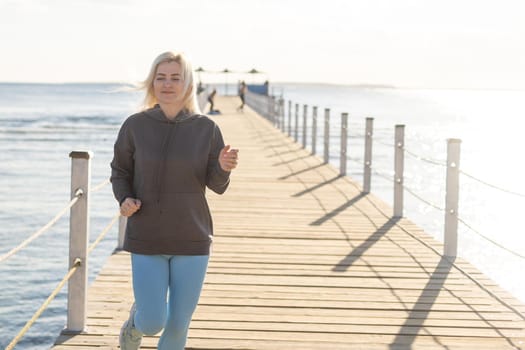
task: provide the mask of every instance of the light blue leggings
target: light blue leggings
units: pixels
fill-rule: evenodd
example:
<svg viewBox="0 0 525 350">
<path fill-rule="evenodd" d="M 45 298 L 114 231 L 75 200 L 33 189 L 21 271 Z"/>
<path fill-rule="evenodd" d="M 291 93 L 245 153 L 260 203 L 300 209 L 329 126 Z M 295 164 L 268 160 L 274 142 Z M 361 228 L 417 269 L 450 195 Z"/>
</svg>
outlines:
<svg viewBox="0 0 525 350">
<path fill-rule="evenodd" d="M 133 287 L 136 305 L 135 325 L 138 330 L 147 335 L 153 335 L 164 329 L 158 344 L 158 350 L 183 350 L 185 346 L 188 330 L 193 313 L 197 305 L 205 276 L 209 259 L 208 255 L 191 256 L 147 255 L 131 254 L 132 267 Z"/>
</svg>

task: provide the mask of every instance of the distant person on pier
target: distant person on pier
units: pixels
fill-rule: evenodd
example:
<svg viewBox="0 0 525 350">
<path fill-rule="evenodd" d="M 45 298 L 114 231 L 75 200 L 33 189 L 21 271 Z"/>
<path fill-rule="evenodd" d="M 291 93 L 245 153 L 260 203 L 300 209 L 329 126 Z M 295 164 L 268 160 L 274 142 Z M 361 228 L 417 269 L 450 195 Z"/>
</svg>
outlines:
<svg viewBox="0 0 525 350">
<path fill-rule="evenodd" d="M 206 89 L 203 86 L 202 82 L 199 82 L 197 86 L 197 95 L 198 95 Z"/>
<path fill-rule="evenodd" d="M 209 95 L 207 99 L 210 105 L 208 114 L 218 114 L 221 112 L 218 110 L 214 109 L 214 99 L 216 95 L 217 91 L 215 88 L 214 88 L 212 92 Z"/>
<path fill-rule="evenodd" d="M 236 109 L 239 111 L 243 111 L 243 110 L 245 103 L 245 97 L 247 90 L 247 86 L 243 80 L 240 84 L 238 93 L 241 100 L 241 105 Z"/>
<path fill-rule="evenodd" d="M 145 91 L 145 109 L 127 118 L 122 125 L 114 146 L 114 155 L 111 165 L 111 180 L 114 194 L 120 205 L 120 213 L 128 218 L 123 249 L 131 253 L 132 282 L 135 301 L 131 307 L 129 318 L 121 328 L 119 340 L 121 350 L 139 350 L 143 335 L 153 335 L 163 330 L 158 343 L 158 350 L 184 350 L 191 319 L 198 302 L 206 273 L 212 240 L 212 221 L 205 196 L 206 187 L 219 194 L 224 193 L 229 185 L 230 173 L 237 165 L 238 151 L 224 144 L 220 129 L 210 118 L 200 114 L 191 65 L 182 53 L 165 52 L 156 58 L 142 87 Z"/>
</svg>

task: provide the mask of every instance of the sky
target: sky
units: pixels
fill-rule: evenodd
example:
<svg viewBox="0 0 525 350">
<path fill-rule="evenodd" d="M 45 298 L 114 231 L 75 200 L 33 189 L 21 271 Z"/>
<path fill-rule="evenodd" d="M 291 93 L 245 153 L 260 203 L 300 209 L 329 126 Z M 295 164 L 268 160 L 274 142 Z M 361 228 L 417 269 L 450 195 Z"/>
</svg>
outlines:
<svg viewBox="0 0 525 350">
<path fill-rule="evenodd" d="M 135 82 L 144 79 L 154 57 L 167 50 L 181 51 L 189 55 L 194 68 L 201 67 L 209 71 L 228 70 L 242 72 L 255 68 L 266 73 L 259 77 L 275 82 L 314 82 L 336 84 L 379 84 L 419 88 L 470 88 L 525 89 L 525 0 L 515 0 L 237 0 L 0 0 L 0 82 Z M 205 80 L 224 79 L 224 75 L 208 73 L 201 76 Z M 246 76 L 233 74 L 228 76 L 232 81 Z"/>
</svg>

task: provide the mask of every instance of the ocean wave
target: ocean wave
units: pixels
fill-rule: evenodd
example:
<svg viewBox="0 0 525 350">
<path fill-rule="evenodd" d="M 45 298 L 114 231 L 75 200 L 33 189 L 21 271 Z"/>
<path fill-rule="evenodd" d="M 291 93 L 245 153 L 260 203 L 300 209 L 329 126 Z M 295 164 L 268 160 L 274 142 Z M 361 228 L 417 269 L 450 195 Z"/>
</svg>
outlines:
<svg viewBox="0 0 525 350">
<path fill-rule="evenodd" d="M 80 123 L 74 124 L 48 124 L 33 126 L 27 126 L 19 127 L 15 126 L 1 127 L 0 125 L 0 133 L 7 134 L 45 134 L 64 133 L 68 133 L 72 131 L 79 131 L 84 132 L 87 130 L 103 130 L 114 131 L 119 129 L 119 125 L 96 125 Z"/>
</svg>

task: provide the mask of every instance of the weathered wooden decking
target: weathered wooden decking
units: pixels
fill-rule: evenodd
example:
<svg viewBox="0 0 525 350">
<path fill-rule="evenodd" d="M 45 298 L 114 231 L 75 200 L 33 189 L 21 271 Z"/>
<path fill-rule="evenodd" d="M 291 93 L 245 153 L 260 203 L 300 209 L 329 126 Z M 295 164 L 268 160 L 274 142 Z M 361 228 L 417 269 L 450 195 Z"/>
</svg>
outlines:
<svg viewBox="0 0 525 350">
<path fill-rule="evenodd" d="M 372 195 L 361 195 L 359 186 L 346 177 L 340 177 L 335 169 L 308 153 L 249 109 L 243 115 L 235 112 L 237 98 L 219 98 L 217 106 L 224 114 L 213 117 L 220 125 L 227 142 L 240 149 L 240 165 L 233 175 L 230 190 L 223 196 L 209 195 L 215 226 L 215 243 L 203 293 L 192 323 L 187 346 L 191 349 L 448 349 L 508 349 L 525 348 L 525 307 L 466 262 L 458 258 L 453 266 L 429 247 L 442 251 L 441 245 L 407 219 L 391 219 L 392 209 Z M 89 291 L 88 328 L 86 333 L 74 336 L 60 335 L 53 349 L 117 349 L 119 328 L 127 316 L 132 297 L 128 253 L 122 252 L 111 257 Z M 155 349 L 157 337 L 145 337 L 142 349 Z M 490 295 L 488 290 L 518 310 L 521 316 Z"/>
</svg>

